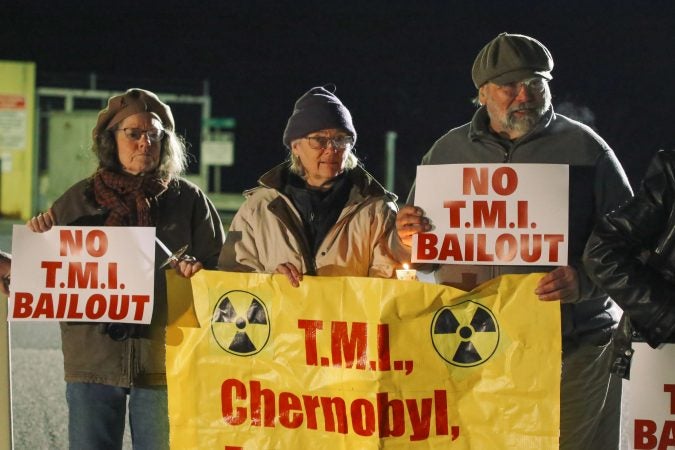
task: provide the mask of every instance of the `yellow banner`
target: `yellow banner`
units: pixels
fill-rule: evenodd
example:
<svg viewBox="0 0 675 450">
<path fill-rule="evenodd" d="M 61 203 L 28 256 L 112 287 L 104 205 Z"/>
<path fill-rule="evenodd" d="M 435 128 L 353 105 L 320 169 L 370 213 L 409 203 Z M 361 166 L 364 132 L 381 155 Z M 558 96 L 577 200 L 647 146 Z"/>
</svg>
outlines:
<svg viewBox="0 0 675 450">
<path fill-rule="evenodd" d="M 539 301 L 533 292 L 541 274 L 502 276 L 468 293 L 448 287 L 421 282 L 349 277 L 305 277 L 299 288 L 293 288 L 284 276 L 201 271 L 190 282 L 170 275 L 168 287 L 171 323 L 167 331 L 167 364 L 171 448 L 176 449 L 411 449 L 551 449 L 558 448 L 561 351 L 559 303 Z"/>
</svg>

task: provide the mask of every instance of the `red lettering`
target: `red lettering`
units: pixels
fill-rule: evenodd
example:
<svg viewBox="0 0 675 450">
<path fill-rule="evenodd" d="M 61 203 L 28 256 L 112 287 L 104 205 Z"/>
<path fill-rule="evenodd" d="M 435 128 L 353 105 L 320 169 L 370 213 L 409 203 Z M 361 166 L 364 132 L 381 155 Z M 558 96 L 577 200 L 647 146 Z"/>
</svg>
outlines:
<svg viewBox="0 0 675 450">
<path fill-rule="evenodd" d="M 94 257 L 98 257 L 102 256 L 107 252 L 108 244 L 107 236 L 102 230 L 98 230 L 94 229 L 88 233 L 85 242 L 87 251 L 90 255 Z"/>
<path fill-rule="evenodd" d="M 449 210 L 449 224 L 450 228 L 458 228 L 461 226 L 460 221 L 461 221 L 460 212 L 466 205 L 466 201 L 446 201 L 443 203 L 443 207 Z"/>
<path fill-rule="evenodd" d="M 81 262 L 70 262 L 68 265 L 68 280 L 67 284 L 68 288 L 89 288 L 94 289 L 98 288 L 98 262 L 84 262 L 84 270 Z"/>
<path fill-rule="evenodd" d="M 477 228 L 495 228 L 496 225 L 499 228 L 505 228 L 506 224 L 506 201 L 475 201 L 473 204 L 473 226 Z"/>
<path fill-rule="evenodd" d="M 303 423 L 303 416 L 301 412 L 293 412 L 296 411 L 301 411 L 301 403 L 299 398 L 295 395 L 289 392 L 282 392 L 279 396 L 279 422 L 284 426 L 288 428 L 297 428 Z"/>
<path fill-rule="evenodd" d="M 317 345 L 316 340 L 317 330 L 322 330 L 322 321 L 318 320 L 310 320 L 298 319 L 298 328 L 305 330 L 305 344 L 306 364 L 316 366 L 318 362 Z"/>
<path fill-rule="evenodd" d="M 405 431 L 405 413 L 403 401 L 396 399 L 390 401 L 388 398 L 388 393 L 377 393 L 377 403 L 379 434 L 380 437 L 391 437 L 389 436 L 399 437 L 403 435 Z"/>
<path fill-rule="evenodd" d="M 448 409 L 447 402 L 447 392 L 444 390 L 435 390 L 434 393 L 435 417 L 436 425 L 436 435 L 448 435 L 448 418 L 447 413 Z"/>
<path fill-rule="evenodd" d="M 675 384 L 664 384 L 664 392 L 669 393 L 670 395 L 670 414 L 675 414 Z"/>
<path fill-rule="evenodd" d="M 417 260 L 433 260 L 437 258 L 438 253 L 436 247 L 438 243 L 438 238 L 436 235 L 428 233 L 418 233 L 417 248 Z"/>
<path fill-rule="evenodd" d="M 494 260 L 494 255 L 487 253 L 487 244 L 486 242 L 487 238 L 485 234 L 478 234 L 477 251 L 477 261 L 485 262 Z"/>
<path fill-rule="evenodd" d="M 667 420 L 664 424 L 660 439 L 658 450 L 666 450 L 670 447 L 675 445 L 675 421 Z"/>
<path fill-rule="evenodd" d="M 46 279 L 45 284 L 46 288 L 54 288 L 56 285 L 56 269 L 60 269 L 62 267 L 62 263 L 58 261 L 43 261 L 41 264 L 41 268 L 46 269 Z"/>
<path fill-rule="evenodd" d="M 60 256 L 66 256 L 69 254 L 74 255 L 78 255 L 81 253 L 82 245 L 82 230 L 75 230 L 62 229 L 60 232 Z"/>
<path fill-rule="evenodd" d="M 495 253 L 497 257 L 500 261 L 510 261 L 514 259 L 517 253 L 518 248 L 516 239 L 513 235 L 509 234 L 502 234 L 496 239 L 495 248 Z"/>
<path fill-rule="evenodd" d="M 549 262 L 557 262 L 559 258 L 559 244 L 564 241 L 564 236 L 560 234 L 545 234 L 543 238 L 546 243 L 549 244 Z"/>
<path fill-rule="evenodd" d="M 264 426 L 269 427 L 274 427 L 275 411 L 275 394 L 269 389 L 261 389 L 261 384 L 257 381 L 251 381 L 250 384 L 251 397 L 250 401 L 251 415 L 251 424 L 257 426 L 261 426 L 261 418 L 262 406 L 264 402 Z"/>
<path fill-rule="evenodd" d="M 542 237 L 540 234 L 532 235 L 524 234 L 520 236 L 521 254 L 521 258 L 526 262 L 530 263 L 538 261 L 541 257 L 542 243 Z M 530 237 L 532 240 L 532 244 L 530 245 L 529 241 Z"/>
<path fill-rule="evenodd" d="M 147 295 L 132 295 L 131 302 L 134 303 L 135 307 L 134 320 L 142 320 L 144 313 L 144 309 L 146 304 L 150 302 L 150 297 Z"/>
<path fill-rule="evenodd" d="M 70 295 L 70 299 L 68 307 L 68 311 L 67 318 L 72 319 L 79 319 L 83 317 L 82 313 L 77 311 L 79 295 L 75 293 Z"/>
<path fill-rule="evenodd" d="M 352 426 L 357 435 L 364 436 L 371 436 L 375 430 L 375 412 L 372 403 L 365 399 L 357 399 L 352 402 L 350 410 L 352 418 Z"/>
<path fill-rule="evenodd" d="M 528 201 L 517 201 L 518 223 L 518 228 L 529 228 L 528 208 L 528 204 L 529 205 Z"/>
<path fill-rule="evenodd" d="M 463 170 L 463 195 L 467 195 L 471 194 L 471 186 L 473 186 L 473 191 L 478 195 L 487 195 L 488 193 L 487 177 L 488 173 L 488 169 L 484 167 L 480 169 L 480 176 L 476 168 L 466 167 Z"/>
<path fill-rule="evenodd" d="M 656 431 L 657 427 L 655 422 L 651 420 L 641 419 L 636 419 L 634 425 L 634 447 L 636 450 L 651 449 L 655 448 L 657 444 L 657 440 L 654 434 Z"/>
<path fill-rule="evenodd" d="M 105 297 L 101 294 L 93 294 L 88 298 L 85 308 L 85 314 L 88 319 L 98 319 L 102 317 L 106 312 L 107 302 Z"/>
<path fill-rule="evenodd" d="M 237 400 L 246 400 L 246 390 L 245 385 L 238 380 L 234 379 L 229 379 L 224 381 L 221 387 L 221 405 L 222 415 L 226 423 L 233 425 L 239 425 L 245 422 L 247 416 L 246 412 L 246 408 L 240 407 L 234 408 L 233 401 L 236 397 Z"/>
<path fill-rule="evenodd" d="M 319 398 L 316 396 L 311 396 L 303 395 L 303 402 L 305 413 L 307 420 L 307 428 L 315 430 L 317 429 L 317 423 L 316 410 L 319 406 Z"/>
<path fill-rule="evenodd" d="M 391 369 L 390 357 L 389 334 L 389 328 L 388 324 L 378 324 L 377 329 L 377 343 L 378 365 L 378 370 L 387 371 Z"/>
<path fill-rule="evenodd" d="M 337 420 L 337 432 L 344 434 L 347 434 L 347 425 L 346 406 L 343 398 L 337 397 L 331 398 L 325 397 L 321 397 L 321 404 L 324 417 L 326 431 L 332 432 L 336 432 L 336 418 Z M 333 406 L 335 409 L 335 414 L 333 415 Z"/>
<path fill-rule="evenodd" d="M 465 237 L 465 249 L 464 256 L 463 260 L 468 261 L 472 261 L 474 258 L 474 234 L 466 234 Z M 460 257 L 461 259 L 461 254 Z"/>
<path fill-rule="evenodd" d="M 33 298 L 32 294 L 25 292 L 15 292 L 13 295 L 13 308 L 12 317 L 18 319 L 22 319 L 29 318 L 32 314 L 32 305 Z"/>
<path fill-rule="evenodd" d="M 512 194 L 516 190 L 518 183 L 517 174 L 513 168 L 505 166 L 503 166 L 496 169 L 492 177 L 492 187 L 496 193 L 503 196 Z"/>
<path fill-rule="evenodd" d="M 54 318 L 54 308 L 52 295 L 49 293 L 41 293 L 38 300 L 32 317 L 35 318 L 41 317 L 46 318 Z"/>
<path fill-rule="evenodd" d="M 338 366 L 342 366 L 342 357 L 344 353 L 344 367 L 351 368 L 354 364 L 356 358 L 356 369 L 366 370 L 368 364 L 367 357 L 367 324 L 363 322 L 353 322 L 352 327 L 351 334 L 348 335 L 348 322 L 337 321 L 331 323 L 331 352 L 333 365 Z"/>
<path fill-rule="evenodd" d="M 63 318 L 65 317 L 65 313 L 66 307 L 68 303 L 68 294 L 64 293 L 60 293 L 58 296 L 58 301 L 56 317 L 59 318 Z"/>
<path fill-rule="evenodd" d="M 108 264 L 108 288 L 111 289 L 117 289 L 117 263 L 112 262 Z"/>
<path fill-rule="evenodd" d="M 421 401 L 422 407 L 420 412 L 418 409 L 417 401 L 413 399 L 407 399 L 406 404 L 408 408 L 411 424 L 413 432 L 409 439 L 412 441 L 428 439 L 431 424 L 432 398 L 423 398 Z"/>
<path fill-rule="evenodd" d="M 109 317 L 112 320 L 120 320 L 126 317 L 128 313 L 129 307 L 129 295 L 121 295 L 113 294 L 110 296 Z"/>
<path fill-rule="evenodd" d="M 450 258 L 455 261 L 461 261 L 463 260 L 461 251 L 461 247 L 458 238 L 456 234 L 446 234 L 444 238 L 443 243 L 438 256 L 438 260 L 444 261 Z"/>
</svg>

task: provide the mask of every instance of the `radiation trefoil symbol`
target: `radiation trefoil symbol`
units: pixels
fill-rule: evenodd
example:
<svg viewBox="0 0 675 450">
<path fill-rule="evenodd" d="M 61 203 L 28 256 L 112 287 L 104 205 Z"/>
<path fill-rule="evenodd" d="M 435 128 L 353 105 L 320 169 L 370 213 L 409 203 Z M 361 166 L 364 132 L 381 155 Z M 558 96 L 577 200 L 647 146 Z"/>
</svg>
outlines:
<svg viewBox="0 0 675 450">
<path fill-rule="evenodd" d="M 496 351 L 499 341 L 499 328 L 496 318 L 488 308 L 471 300 L 467 300 L 456 305 L 443 307 L 436 312 L 431 325 L 431 336 L 434 347 L 439 356 L 452 365 L 460 367 L 470 367 L 479 365 L 487 361 Z"/>
<path fill-rule="evenodd" d="M 268 342 L 270 334 L 270 325 L 267 309 L 263 301 L 253 294 L 245 291 L 234 290 L 226 293 L 217 301 L 212 314 L 211 327 L 212 333 L 218 345 L 227 352 L 239 356 L 250 356 L 259 353 Z"/>
</svg>

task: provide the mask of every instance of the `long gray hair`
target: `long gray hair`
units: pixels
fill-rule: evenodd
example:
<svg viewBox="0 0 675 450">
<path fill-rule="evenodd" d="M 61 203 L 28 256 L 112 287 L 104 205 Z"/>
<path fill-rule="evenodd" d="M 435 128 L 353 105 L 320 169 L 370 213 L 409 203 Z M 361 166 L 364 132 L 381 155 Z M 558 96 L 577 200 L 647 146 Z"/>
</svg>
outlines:
<svg viewBox="0 0 675 450">
<path fill-rule="evenodd" d="M 176 177 L 183 173 L 187 166 L 187 149 L 185 141 L 182 137 L 171 130 L 165 130 L 165 135 L 161 142 L 160 155 L 160 161 L 157 170 L 157 175 L 163 179 L 171 179 Z M 99 168 L 106 169 L 117 172 L 122 172 L 122 166 L 119 160 L 117 146 L 112 129 L 98 134 L 92 145 L 92 151 L 97 156 L 99 163 Z"/>
</svg>

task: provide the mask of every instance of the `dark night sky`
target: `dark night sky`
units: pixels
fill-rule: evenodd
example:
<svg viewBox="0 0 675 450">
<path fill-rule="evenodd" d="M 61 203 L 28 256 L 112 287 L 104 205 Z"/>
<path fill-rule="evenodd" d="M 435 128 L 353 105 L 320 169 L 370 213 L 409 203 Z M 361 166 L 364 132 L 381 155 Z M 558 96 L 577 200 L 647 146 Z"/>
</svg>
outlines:
<svg viewBox="0 0 675 450">
<path fill-rule="evenodd" d="M 555 109 L 585 118 L 615 150 L 634 184 L 640 179 L 652 154 L 660 148 L 675 148 L 671 122 L 675 112 L 672 82 L 675 69 L 675 1 L 446 1 L 276 2 L 222 0 L 183 2 L 3 2 L 0 24 L 0 58 L 36 61 L 39 86 L 86 87 L 89 73 L 97 73 L 100 89 L 122 89 L 134 86 L 162 92 L 200 94 L 203 79 L 210 82 L 214 116 L 236 117 L 236 166 L 225 171 L 225 190 L 236 191 L 253 186 L 258 176 L 285 157 L 280 137 L 295 100 L 310 87 L 333 81 L 338 87 L 337 94 L 352 112 L 359 135 L 356 151 L 370 171 L 383 181 L 384 134 L 388 130 L 398 131 L 396 192 L 405 198 L 420 158 L 442 133 L 469 120 L 474 110 L 469 99 L 476 93 L 470 78 L 470 67 L 478 50 L 501 31 L 528 34 L 542 41 L 552 52 L 555 63 L 551 85 Z"/>
</svg>

